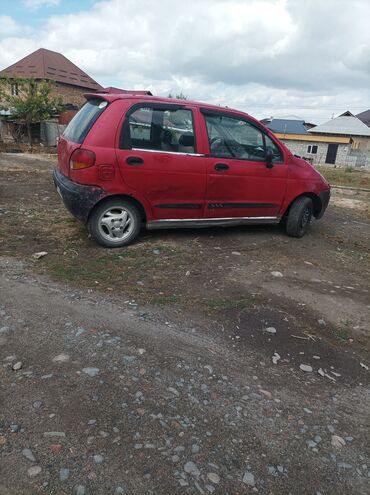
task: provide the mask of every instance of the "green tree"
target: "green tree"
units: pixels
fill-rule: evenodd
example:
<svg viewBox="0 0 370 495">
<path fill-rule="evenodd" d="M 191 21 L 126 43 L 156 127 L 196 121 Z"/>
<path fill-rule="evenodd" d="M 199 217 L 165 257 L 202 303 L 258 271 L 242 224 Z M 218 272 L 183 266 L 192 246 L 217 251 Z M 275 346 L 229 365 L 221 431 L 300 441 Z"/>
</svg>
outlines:
<svg viewBox="0 0 370 495">
<path fill-rule="evenodd" d="M 187 100 L 188 98 L 188 96 L 184 95 L 182 91 L 179 92 L 181 93 L 179 93 L 175 95 L 174 96 L 171 92 L 168 94 L 168 98 L 174 98 L 178 99 Z"/>
<path fill-rule="evenodd" d="M 24 124 L 26 126 L 29 143 L 32 144 L 31 133 L 31 124 L 40 122 L 48 119 L 59 113 L 63 108 L 62 97 L 54 97 L 50 94 L 54 86 L 54 81 L 46 80 L 37 81 L 33 79 L 9 78 L 3 78 L 0 84 L 0 109 L 10 110 L 9 118 L 16 121 L 20 124 Z M 16 91 L 8 91 L 12 87 Z"/>
</svg>

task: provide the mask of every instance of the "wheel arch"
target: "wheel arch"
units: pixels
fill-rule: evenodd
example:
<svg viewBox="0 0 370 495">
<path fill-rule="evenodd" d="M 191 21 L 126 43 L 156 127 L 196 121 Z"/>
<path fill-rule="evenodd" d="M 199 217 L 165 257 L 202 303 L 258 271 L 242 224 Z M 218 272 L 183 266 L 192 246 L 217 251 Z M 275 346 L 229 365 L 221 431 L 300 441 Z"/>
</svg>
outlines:
<svg viewBox="0 0 370 495">
<path fill-rule="evenodd" d="M 304 192 L 294 198 L 290 203 L 286 209 L 283 215 L 283 218 L 286 218 L 289 213 L 291 207 L 296 200 L 302 197 L 308 197 L 312 199 L 314 211 L 313 209 L 313 215 L 316 219 L 319 216 L 323 206 L 320 198 L 317 194 L 310 192 Z"/>
<path fill-rule="evenodd" d="M 112 194 L 114 195 L 109 195 L 104 197 L 98 201 L 90 211 L 88 216 L 87 221 L 88 222 L 90 218 L 93 211 L 98 207 L 108 201 L 110 201 L 113 199 L 118 199 L 127 201 L 136 206 L 140 212 L 142 219 L 143 222 L 146 222 L 147 216 L 146 210 L 141 202 L 132 196 L 123 194 Z"/>
</svg>

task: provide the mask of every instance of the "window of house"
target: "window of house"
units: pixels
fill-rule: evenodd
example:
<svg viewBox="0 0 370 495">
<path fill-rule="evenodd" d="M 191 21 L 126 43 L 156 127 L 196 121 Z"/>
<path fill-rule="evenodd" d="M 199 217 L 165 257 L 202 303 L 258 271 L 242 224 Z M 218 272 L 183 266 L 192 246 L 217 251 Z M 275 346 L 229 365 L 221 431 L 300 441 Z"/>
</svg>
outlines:
<svg viewBox="0 0 370 495">
<path fill-rule="evenodd" d="M 227 158 L 233 158 L 252 161 L 266 161 L 266 151 L 272 151 L 274 155 L 273 161 L 277 163 L 282 161 L 282 153 L 276 144 L 266 135 L 259 129 L 252 124 L 246 121 L 224 115 L 216 115 L 204 113 L 207 127 L 211 156 Z"/>
<path fill-rule="evenodd" d="M 317 154 L 318 150 L 318 146 L 316 145 L 308 145 L 307 148 L 307 154 Z"/>
<path fill-rule="evenodd" d="M 11 83 L 11 95 L 14 96 L 18 96 L 19 92 L 18 83 Z"/>
<path fill-rule="evenodd" d="M 155 106 L 144 106 L 134 110 L 128 117 L 128 125 L 124 126 L 121 138 L 121 148 L 136 148 L 167 152 L 182 153 L 195 153 L 195 142 L 194 127 L 192 113 L 190 109 L 161 107 Z"/>
</svg>

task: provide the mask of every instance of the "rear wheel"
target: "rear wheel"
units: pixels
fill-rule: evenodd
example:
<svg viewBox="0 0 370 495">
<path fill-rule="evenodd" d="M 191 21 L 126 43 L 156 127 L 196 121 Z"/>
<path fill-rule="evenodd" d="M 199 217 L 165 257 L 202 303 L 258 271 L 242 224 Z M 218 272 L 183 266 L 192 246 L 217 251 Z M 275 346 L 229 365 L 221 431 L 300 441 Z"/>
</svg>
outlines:
<svg viewBox="0 0 370 495">
<path fill-rule="evenodd" d="M 304 196 L 295 200 L 290 209 L 286 221 L 286 232 L 289 236 L 294 237 L 300 238 L 304 236 L 309 226 L 312 217 L 313 211 L 313 203 L 310 197 Z"/>
<path fill-rule="evenodd" d="M 96 242 L 105 247 L 121 247 L 130 244 L 139 234 L 141 226 L 141 216 L 137 207 L 128 201 L 117 198 L 113 198 L 97 206 L 92 212 L 88 222 L 89 232 Z"/>
</svg>

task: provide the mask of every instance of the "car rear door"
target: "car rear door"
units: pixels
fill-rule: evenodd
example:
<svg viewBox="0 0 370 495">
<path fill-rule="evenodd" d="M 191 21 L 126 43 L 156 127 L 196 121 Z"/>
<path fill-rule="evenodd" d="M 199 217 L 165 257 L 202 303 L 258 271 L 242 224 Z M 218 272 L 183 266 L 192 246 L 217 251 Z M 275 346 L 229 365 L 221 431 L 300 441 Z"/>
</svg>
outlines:
<svg viewBox="0 0 370 495">
<path fill-rule="evenodd" d="M 206 173 L 204 155 L 197 153 L 197 143 L 196 134 L 198 126 L 198 117 L 191 106 L 151 102 L 135 103 L 127 112 L 122 128 L 117 157 L 119 168 L 125 185 L 138 199 L 143 198 L 150 204 L 152 211 L 152 219 L 156 220 L 165 219 L 195 219 L 204 217 L 204 209 L 206 185 Z"/>
<path fill-rule="evenodd" d="M 202 110 L 209 146 L 209 154 L 206 159 L 207 179 L 206 217 L 221 218 L 246 218 L 250 217 L 269 220 L 277 216 L 284 198 L 286 190 L 288 168 L 284 161 L 284 152 L 272 138 L 254 121 L 225 112 L 208 110 Z M 272 168 L 267 168 L 266 157 L 267 152 L 273 153 Z"/>
</svg>

